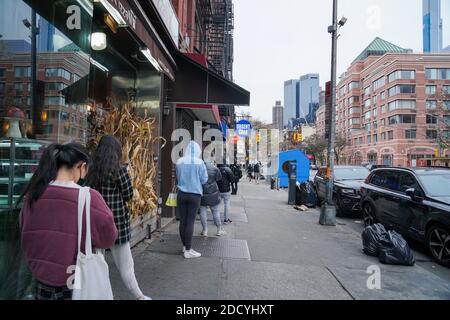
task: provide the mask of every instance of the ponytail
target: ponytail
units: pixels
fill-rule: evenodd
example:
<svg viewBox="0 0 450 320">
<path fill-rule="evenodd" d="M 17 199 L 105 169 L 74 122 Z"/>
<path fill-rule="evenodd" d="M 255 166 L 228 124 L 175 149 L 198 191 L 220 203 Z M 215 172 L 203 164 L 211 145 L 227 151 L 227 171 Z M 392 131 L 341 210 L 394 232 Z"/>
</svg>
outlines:
<svg viewBox="0 0 450 320">
<path fill-rule="evenodd" d="M 18 205 L 24 197 L 26 197 L 25 202 L 31 207 L 33 203 L 39 199 L 45 191 L 49 184 L 56 179 L 59 169 L 62 167 L 72 168 L 81 161 L 88 163 L 89 161 L 88 151 L 81 145 L 77 143 L 60 144 L 54 143 L 46 148 L 41 158 L 37 169 L 25 189 L 18 202 Z"/>
</svg>

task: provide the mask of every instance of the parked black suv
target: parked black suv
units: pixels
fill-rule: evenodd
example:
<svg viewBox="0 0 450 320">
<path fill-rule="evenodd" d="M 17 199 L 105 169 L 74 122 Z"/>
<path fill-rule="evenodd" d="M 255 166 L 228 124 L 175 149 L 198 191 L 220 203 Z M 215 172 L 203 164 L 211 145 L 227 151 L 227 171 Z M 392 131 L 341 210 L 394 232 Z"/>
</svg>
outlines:
<svg viewBox="0 0 450 320">
<path fill-rule="evenodd" d="M 402 168 L 384 168 L 373 170 L 361 188 L 363 215 L 365 226 L 380 222 L 388 228 L 394 229 L 398 232 L 424 242 L 432 255 L 439 263 L 450 266 L 450 170 L 433 168 L 410 169 Z"/>
<path fill-rule="evenodd" d="M 336 166 L 334 169 L 334 179 L 333 198 L 336 208 L 338 217 L 360 212 L 361 209 L 360 204 L 360 187 L 371 171 L 362 166 Z M 314 179 L 314 184 L 319 200 L 322 201 L 326 198 L 326 172 L 327 168 L 320 168 L 317 173 Z"/>
</svg>

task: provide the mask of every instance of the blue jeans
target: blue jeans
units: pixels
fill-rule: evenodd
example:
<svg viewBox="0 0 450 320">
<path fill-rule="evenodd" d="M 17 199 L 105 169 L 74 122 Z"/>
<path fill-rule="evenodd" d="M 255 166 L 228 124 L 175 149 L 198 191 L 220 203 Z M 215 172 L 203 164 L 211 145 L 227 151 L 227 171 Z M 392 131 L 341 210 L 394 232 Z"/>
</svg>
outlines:
<svg viewBox="0 0 450 320">
<path fill-rule="evenodd" d="M 220 204 L 219 204 L 215 206 L 209 206 L 211 210 L 216 227 L 219 229 L 221 228 L 222 224 L 220 220 Z M 202 206 L 200 208 L 200 217 L 204 232 L 208 229 L 207 218 L 208 206 Z"/>
<path fill-rule="evenodd" d="M 223 200 L 224 204 L 224 211 L 223 215 L 224 217 L 224 221 L 227 221 L 229 218 L 229 210 L 230 206 L 231 192 L 226 192 L 228 193 L 221 193 L 220 195 Z"/>
</svg>

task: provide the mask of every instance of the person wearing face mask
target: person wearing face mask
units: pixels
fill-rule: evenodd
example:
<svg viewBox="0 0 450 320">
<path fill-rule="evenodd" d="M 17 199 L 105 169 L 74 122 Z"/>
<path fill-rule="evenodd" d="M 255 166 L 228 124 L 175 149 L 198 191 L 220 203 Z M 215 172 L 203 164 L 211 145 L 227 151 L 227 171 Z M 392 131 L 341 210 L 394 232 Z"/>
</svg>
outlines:
<svg viewBox="0 0 450 320">
<path fill-rule="evenodd" d="M 122 156 L 122 147 L 121 143 L 116 137 L 109 135 L 105 135 L 100 140 L 94 155 L 91 168 L 86 179 L 86 184 L 91 187 L 100 192 L 107 204 L 114 214 L 114 220 L 119 233 L 115 243 L 110 249 L 114 261 L 125 285 L 132 295 L 138 300 L 151 300 L 151 298 L 144 295 L 139 287 L 134 270 L 134 263 L 131 250 L 130 241 L 131 236 L 130 229 L 130 213 L 127 204 L 133 198 L 133 192 L 132 181 L 128 173 L 127 166 L 121 164 Z"/>
<path fill-rule="evenodd" d="M 72 290 L 69 283 L 75 266 L 78 250 L 77 240 L 78 230 L 78 199 L 80 186 L 76 183 L 85 178 L 88 170 L 89 158 L 87 150 L 82 146 L 76 143 L 62 144 L 52 144 L 46 148 L 41 158 L 37 169 L 19 200 L 23 202 L 20 218 L 21 244 L 29 267 L 37 282 L 35 290 L 35 300 L 72 300 Z M 97 191 L 90 189 L 91 201 L 91 233 L 93 250 L 112 247 L 117 236 L 117 231 L 112 213 L 102 197 Z"/>
</svg>

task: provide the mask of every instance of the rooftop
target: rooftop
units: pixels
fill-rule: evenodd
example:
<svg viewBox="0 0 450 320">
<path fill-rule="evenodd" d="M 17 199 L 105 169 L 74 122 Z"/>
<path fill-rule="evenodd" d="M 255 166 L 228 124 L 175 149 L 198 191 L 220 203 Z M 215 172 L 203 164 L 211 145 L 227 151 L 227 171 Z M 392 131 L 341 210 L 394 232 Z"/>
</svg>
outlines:
<svg viewBox="0 0 450 320">
<path fill-rule="evenodd" d="M 381 56 L 387 53 L 408 53 L 412 50 L 402 48 L 389 42 L 378 37 L 376 37 L 358 56 L 352 63 L 364 60 L 370 56 Z"/>
</svg>

